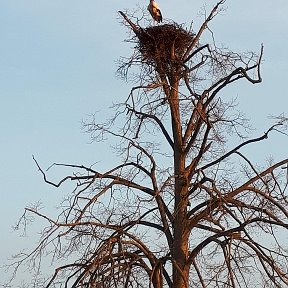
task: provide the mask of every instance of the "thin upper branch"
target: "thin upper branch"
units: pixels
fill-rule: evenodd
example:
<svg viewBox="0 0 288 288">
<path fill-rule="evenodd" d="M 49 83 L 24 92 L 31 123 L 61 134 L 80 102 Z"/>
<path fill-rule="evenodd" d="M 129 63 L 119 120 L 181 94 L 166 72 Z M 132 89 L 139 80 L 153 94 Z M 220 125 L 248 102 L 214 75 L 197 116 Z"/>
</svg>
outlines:
<svg viewBox="0 0 288 288">
<path fill-rule="evenodd" d="M 224 4 L 225 0 L 221 0 L 216 4 L 206 19 L 201 26 L 193 41 L 187 49 L 187 50 L 183 57 L 184 63 L 188 61 L 191 57 L 189 57 L 189 54 L 191 51 L 195 46 L 199 40 L 202 34 L 207 27 L 209 22 L 213 19 L 220 5 Z"/>
<path fill-rule="evenodd" d="M 240 148 L 252 143 L 258 142 L 264 140 L 268 138 L 268 134 L 275 129 L 273 128 L 277 126 L 280 124 L 276 124 L 274 125 L 268 129 L 267 133 L 266 131 L 262 136 L 256 138 L 250 139 L 240 144 L 234 148 L 217 159 L 199 168 L 198 170 L 204 170 L 210 167 L 219 163 L 234 153 L 236 153 Z"/>
<path fill-rule="evenodd" d="M 172 149 L 174 149 L 174 144 L 162 121 L 155 115 L 151 114 L 143 113 L 145 112 L 136 111 L 136 110 L 132 108 L 128 108 L 128 110 L 134 112 L 136 116 L 137 115 L 141 115 L 144 118 L 148 118 L 154 120 L 160 128 L 164 136 L 168 142 Z"/>
</svg>

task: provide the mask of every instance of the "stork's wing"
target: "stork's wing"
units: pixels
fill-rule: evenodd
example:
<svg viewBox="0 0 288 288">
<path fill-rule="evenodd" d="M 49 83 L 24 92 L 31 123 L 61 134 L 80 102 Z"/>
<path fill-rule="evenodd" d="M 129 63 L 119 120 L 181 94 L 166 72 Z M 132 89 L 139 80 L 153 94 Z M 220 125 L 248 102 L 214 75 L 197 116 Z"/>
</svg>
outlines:
<svg viewBox="0 0 288 288">
<path fill-rule="evenodd" d="M 154 3 L 150 3 L 147 8 L 151 15 L 153 19 L 159 23 L 160 22 L 162 22 L 162 15 L 158 5 L 156 4 L 158 3 L 152 2 Z"/>
<path fill-rule="evenodd" d="M 157 14 L 157 18 L 159 18 L 155 21 L 162 22 L 162 14 L 159 8 L 158 7 Z"/>
</svg>

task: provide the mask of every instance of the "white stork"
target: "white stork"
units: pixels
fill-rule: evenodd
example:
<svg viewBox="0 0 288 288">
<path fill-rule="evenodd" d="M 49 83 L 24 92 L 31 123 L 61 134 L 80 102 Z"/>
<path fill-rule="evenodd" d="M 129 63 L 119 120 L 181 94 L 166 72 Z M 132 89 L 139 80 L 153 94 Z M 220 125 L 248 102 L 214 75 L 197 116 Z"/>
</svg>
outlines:
<svg viewBox="0 0 288 288">
<path fill-rule="evenodd" d="M 158 5 L 154 0 L 150 0 L 150 4 L 148 6 L 148 8 L 147 8 L 151 15 L 154 20 L 159 23 L 162 22 L 162 15 Z"/>
</svg>

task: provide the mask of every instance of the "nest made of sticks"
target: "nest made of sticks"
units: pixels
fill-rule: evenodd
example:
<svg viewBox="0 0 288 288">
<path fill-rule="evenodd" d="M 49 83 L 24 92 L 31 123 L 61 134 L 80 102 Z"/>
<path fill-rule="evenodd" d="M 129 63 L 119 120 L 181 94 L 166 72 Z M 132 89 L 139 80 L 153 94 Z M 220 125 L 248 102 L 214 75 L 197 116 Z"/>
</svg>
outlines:
<svg viewBox="0 0 288 288">
<path fill-rule="evenodd" d="M 191 32 L 186 30 L 180 25 L 176 23 L 167 24 L 152 26 L 142 29 L 137 33 L 138 43 L 138 48 L 144 60 L 149 64 L 155 64 L 159 67 L 160 63 L 162 67 L 165 66 L 165 69 L 172 64 L 179 64 L 183 58 L 188 48 L 191 44 L 194 38 L 194 34 Z"/>
</svg>

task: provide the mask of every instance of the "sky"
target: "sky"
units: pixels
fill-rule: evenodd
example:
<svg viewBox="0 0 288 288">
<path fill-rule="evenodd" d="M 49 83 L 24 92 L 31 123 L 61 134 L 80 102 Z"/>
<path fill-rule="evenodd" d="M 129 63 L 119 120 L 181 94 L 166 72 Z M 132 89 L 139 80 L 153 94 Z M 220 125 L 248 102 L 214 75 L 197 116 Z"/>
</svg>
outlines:
<svg viewBox="0 0 288 288">
<path fill-rule="evenodd" d="M 46 185 L 32 159 L 32 154 L 45 169 L 55 162 L 83 164 L 89 166 L 97 161 L 105 167 L 115 161 L 107 146 L 90 142 L 90 138 L 81 128 L 81 121 L 97 111 L 100 119 L 110 113 L 108 107 L 114 102 L 123 101 L 128 94 L 132 84 L 124 82 L 116 77 L 117 61 L 121 56 L 129 56 L 131 52 L 131 45 L 124 42 L 127 30 L 119 22 L 118 10 L 133 9 L 148 6 L 147 0 L 106 1 L 88 0 L 79 1 L 71 0 L 0 0 L 0 7 L 0 129 L 1 135 L 0 164 L 1 195 L 0 208 L 1 225 L 0 240 L 0 266 L 10 256 L 30 244 L 32 238 L 22 237 L 11 228 L 22 214 L 25 206 L 38 201 L 43 202 L 45 207 L 55 207 L 67 191 L 60 189 L 56 190 Z M 287 114 L 288 106 L 286 87 L 287 83 L 288 19 L 288 0 L 267 1 L 259 0 L 227 0 L 225 5 L 227 9 L 217 16 L 211 24 L 217 42 L 237 51 L 259 51 L 262 42 L 264 46 L 264 59 L 262 67 L 263 84 L 255 85 L 242 83 L 231 88 L 231 94 L 238 99 L 239 107 L 253 123 L 256 136 L 260 136 L 272 123 L 267 117 L 271 115 Z M 210 0 L 180 0 L 176 1 L 158 0 L 164 18 L 185 24 L 189 27 L 192 20 L 195 31 L 203 19 L 200 12 L 204 5 L 209 9 L 217 2 Z M 287 137 L 279 137 L 274 134 L 274 139 L 269 139 L 254 150 L 248 151 L 255 161 L 261 162 L 271 155 L 277 160 L 287 157 Z M 64 174 L 55 174 L 57 180 Z M 34 228 L 40 230 L 41 226 Z"/>
</svg>

